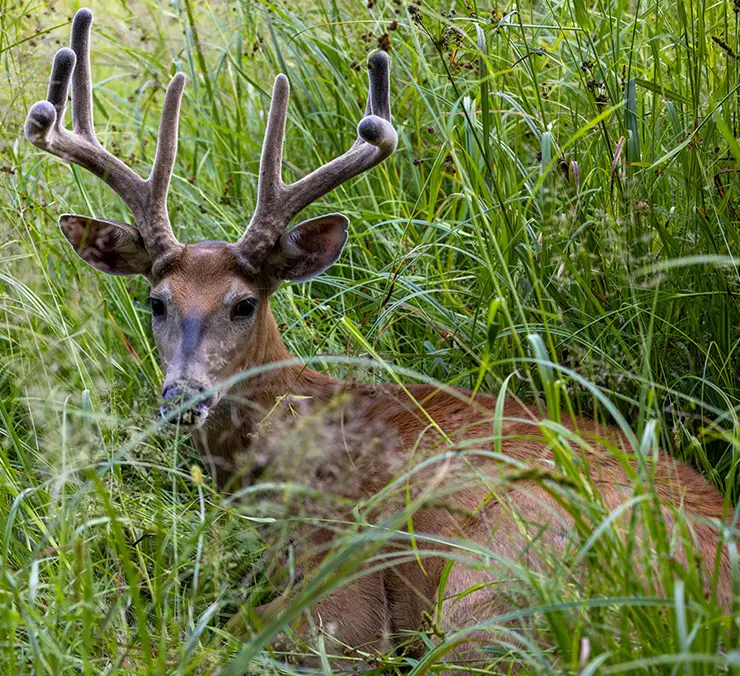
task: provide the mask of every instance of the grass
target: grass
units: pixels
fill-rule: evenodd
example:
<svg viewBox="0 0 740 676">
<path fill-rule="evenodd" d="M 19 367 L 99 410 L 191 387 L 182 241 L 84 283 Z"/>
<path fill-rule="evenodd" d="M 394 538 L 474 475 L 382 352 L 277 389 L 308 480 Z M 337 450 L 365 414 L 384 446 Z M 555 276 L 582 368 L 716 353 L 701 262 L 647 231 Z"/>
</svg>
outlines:
<svg viewBox="0 0 740 676">
<path fill-rule="evenodd" d="M 735 257 L 740 241 L 740 50 L 737 6 L 726 2 L 538 0 L 500 6 L 476 3 L 332 0 L 132 3 L 94 2 L 93 68 L 96 124 L 100 140 L 144 174 L 149 170 L 164 84 L 177 68 L 188 75 L 170 209 L 180 239 L 238 238 L 254 206 L 258 158 L 272 77 L 282 70 L 293 89 L 286 155 L 290 174 L 299 176 L 348 148 L 364 103 L 364 60 L 381 42 L 392 49 L 394 119 L 400 135 L 399 151 L 384 165 L 338 189 L 305 212 L 343 211 L 352 222 L 350 244 L 342 260 L 316 283 L 284 286 L 272 303 L 290 350 L 306 359 L 335 354 L 372 363 L 368 377 L 384 380 L 418 374 L 444 383 L 519 396 L 622 424 L 645 452 L 659 445 L 696 466 L 727 496 L 729 544 L 740 589 L 737 557 L 740 448 L 739 394 L 740 284 Z M 245 639 L 229 631 L 228 619 L 269 597 L 269 565 L 261 535 L 266 516 L 256 507 L 215 493 L 187 439 L 160 429 L 154 418 L 161 375 L 149 331 L 145 281 L 106 277 L 83 265 L 68 248 L 55 225 L 57 215 L 70 211 L 126 220 L 121 203 L 96 180 L 37 151 L 21 137 L 25 112 L 45 91 L 52 53 L 67 41 L 74 2 L 0 2 L 0 228 L 0 671 L 10 674 L 232 674 L 289 671 L 265 645 L 278 624 Z M 739 622 L 704 595 L 695 562 L 676 566 L 673 542 L 658 525 L 648 477 L 636 476 L 630 538 L 614 538 L 615 521 L 591 492 L 555 419 L 550 434 L 563 459 L 556 491 L 580 523 L 563 557 L 550 555 L 547 572 L 529 570 L 516 561 L 498 561 L 518 591 L 509 614 L 486 620 L 502 637 L 490 656 L 502 672 L 575 673 L 740 674 Z M 389 565 L 378 552 L 387 535 L 348 528 L 326 568 L 290 611 L 297 615 L 309 597 L 345 583 L 363 563 Z M 421 659 L 402 652 L 374 658 L 376 672 L 436 672 L 455 635 L 441 637 L 431 624 L 409 639 L 429 647 Z M 475 555 L 461 542 L 452 559 Z M 346 366 L 324 359 L 325 368 L 344 373 Z M 641 547 L 636 532 L 650 533 L 649 546 Z"/>
</svg>

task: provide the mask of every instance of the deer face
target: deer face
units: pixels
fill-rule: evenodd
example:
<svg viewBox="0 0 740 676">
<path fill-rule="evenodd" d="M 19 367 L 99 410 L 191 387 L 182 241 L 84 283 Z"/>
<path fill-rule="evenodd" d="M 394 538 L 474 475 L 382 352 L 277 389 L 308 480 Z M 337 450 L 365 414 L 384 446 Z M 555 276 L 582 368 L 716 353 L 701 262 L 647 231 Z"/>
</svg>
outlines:
<svg viewBox="0 0 740 676">
<path fill-rule="evenodd" d="M 162 415 L 172 422 L 196 426 L 202 424 L 223 393 L 221 386 L 224 380 L 253 364 L 250 355 L 263 354 L 258 343 L 275 338 L 263 330 L 268 320 L 268 297 L 285 280 L 306 281 L 319 275 L 337 260 L 346 242 L 348 221 L 342 214 L 332 214 L 303 222 L 282 235 L 263 261 L 258 275 L 253 275 L 245 264 L 242 248 L 219 240 L 179 246 L 155 266 L 135 229 L 120 223 L 69 215 L 60 218 L 61 229 L 77 253 L 94 268 L 110 274 L 143 274 L 149 278 L 153 333 L 165 375 L 162 391 Z"/>
<path fill-rule="evenodd" d="M 28 113 L 24 133 L 32 144 L 61 158 L 79 164 L 105 181 L 130 208 L 136 225 L 72 215 L 60 217 L 61 230 L 78 255 L 96 269 L 111 274 L 143 274 L 151 281 L 152 329 L 166 375 L 162 393 L 165 402 L 161 410 L 169 417 L 173 402 L 194 401 L 179 417 L 179 423 L 194 425 L 202 423 L 217 400 L 219 383 L 248 365 L 249 350 L 267 334 L 261 331 L 268 314 L 267 298 L 283 280 L 304 281 L 319 274 L 337 260 L 346 240 L 348 220 L 337 213 L 306 221 L 286 232 L 287 225 L 307 206 L 347 180 L 379 164 L 395 150 L 398 137 L 390 122 L 389 56 L 381 51 L 368 60 L 370 90 L 366 110 L 357 128 L 358 138 L 348 151 L 288 186 L 281 178 L 282 155 L 290 87 L 284 74 L 276 77 L 261 156 L 256 207 L 244 234 L 236 243 L 211 242 L 182 246 L 175 237 L 168 217 L 167 196 L 177 150 L 178 120 L 185 79 L 182 73 L 175 74 L 165 95 L 154 164 L 146 181 L 101 146 L 94 132 L 89 46 L 92 12 L 81 8 L 74 17 L 70 49 L 63 48 L 56 53 L 46 100 L 36 103 Z M 72 86 L 72 132 L 64 128 L 63 121 L 70 82 Z"/>
<path fill-rule="evenodd" d="M 199 425 L 206 419 L 209 410 L 221 395 L 217 384 L 234 374 L 243 363 L 255 330 L 259 310 L 267 301 L 267 296 L 254 281 L 242 274 L 226 244 L 219 242 L 206 242 L 201 244 L 185 247 L 174 263 L 171 272 L 152 286 L 150 294 L 153 333 L 165 375 L 162 391 L 161 413 L 167 419 L 185 425 Z M 170 415 L 172 411 L 180 409 L 179 417 Z"/>
<path fill-rule="evenodd" d="M 262 342 L 275 339 L 264 329 L 269 317 L 268 297 L 283 280 L 303 281 L 317 276 L 337 260 L 346 241 L 348 220 L 343 216 L 334 214 L 304 222 L 282 237 L 264 262 L 261 275 L 254 279 L 242 266 L 240 252 L 225 242 L 207 242 L 183 247 L 177 258 L 168 266 L 169 272 L 152 284 L 150 295 L 153 334 L 166 375 L 162 390 L 162 416 L 181 425 L 200 426 L 224 392 L 222 382 L 245 368 L 253 365 L 254 356 L 264 354 Z M 173 410 L 180 410 L 178 417 L 171 415 Z M 184 400 L 191 404 L 183 409 Z"/>
</svg>

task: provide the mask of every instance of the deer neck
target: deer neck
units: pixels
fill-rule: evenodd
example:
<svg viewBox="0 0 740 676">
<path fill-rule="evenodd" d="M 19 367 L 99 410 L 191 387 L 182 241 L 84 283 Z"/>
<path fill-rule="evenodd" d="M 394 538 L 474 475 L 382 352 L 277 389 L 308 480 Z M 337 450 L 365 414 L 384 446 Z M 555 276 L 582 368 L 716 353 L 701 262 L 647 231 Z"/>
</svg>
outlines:
<svg viewBox="0 0 740 676">
<path fill-rule="evenodd" d="M 261 303 L 243 360 L 242 371 L 274 363 L 292 361 L 294 358 L 284 345 L 276 322 L 268 303 Z"/>
<path fill-rule="evenodd" d="M 287 395 L 316 398 L 323 402 L 328 401 L 341 383 L 331 377 L 309 368 L 302 364 L 288 351 L 283 342 L 276 321 L 267 303 L 261 309 L 240 371 L 261 370 L 262 372 L 239 383 L 242 392 L 257 403 L 270 407 L 274 405 L 275 401 Z"/>
<path fill-rule="evenodd" d="M 284 345 L 276 321 L 266 302 L 258 312 L 248 346 L 239 364 L 234 370 L 235 374 L 244 373 L 245 377 L 233 385 L 210 414 L 204 426 L 195 432 L 193 437 L 199 453 L 216 476 L 221 475 L 220 464 L 229 475 L 229 467 L 238 456 L 248 451 L 262 422 L 273 410 L 291 397 L 296 397 L 306 406 L 326 404 L 343 386 L 343 382 L 309 368 L 297 361 Z M 217 483 L 224 483 L 217 477 Z"/>
</svg>

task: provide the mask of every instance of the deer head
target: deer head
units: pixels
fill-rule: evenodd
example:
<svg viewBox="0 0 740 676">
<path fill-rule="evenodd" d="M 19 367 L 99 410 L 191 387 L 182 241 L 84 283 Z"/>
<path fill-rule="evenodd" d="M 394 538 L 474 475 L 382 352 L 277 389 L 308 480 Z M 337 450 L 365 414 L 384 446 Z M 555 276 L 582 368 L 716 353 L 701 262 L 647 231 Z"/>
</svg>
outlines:
<svg viewBox="0 0 740 676">
<path fill-rule="evenodd" d="M 167 209 L 167 196 L 177 150 L 178 119 L 185 78 L 183 73 L 175 74 L 165 94 L 154 163 L 146 181 L 102 147 L 96 137 L 93 126 L 89 44 L 92 12 L 81 8 L 73 19 L 70 49 L 62 48 L 55 56 L 46 100 L 36 103 L 29 111 L 24 132 L 29 141 L 43 150 L 84 167 L 106 182 L 131 210 L 135 225 L 70 214 L 59 217 L 60 229 L 77 254 L 95 269 L 114 275 L 142 274 L 150 281 L 153 332 L 166 375 L 162 393 L 165 402 L 162 411 L 166 416 L 174 401 L 213 391 L 219 382 L 253 363 L 269 360 L 272 343 L 280 343 L 266 300 L 283 280 L 306 281 L 321 273 L 337 260 L 347 239 L 348 218 L 336 213 L 302 222 L 286 232 L 288 224 L 308 205 L 346 181 L 382 162 L 396 149 L 397 135 L 390 122 L 389 57 L 381 51 L 369 59 L 369 95 L 365 113 L 357 128 L 358 138 L 347 152 L 288 186 L 281 178 L 283 144 L 289 97 L 289 80 L 281 73 L 275 81 L 261 156 L 256 207 L 242 237 L 235 243 L 213 241 L 181 245 L 174 236 Z M 199 400 L 179 416 L 178 423 L 197 425 L 204 421 L 219 394 Z M 72 132 L 62 126 L 70 80 L 72 84 Z"/>
</svg>

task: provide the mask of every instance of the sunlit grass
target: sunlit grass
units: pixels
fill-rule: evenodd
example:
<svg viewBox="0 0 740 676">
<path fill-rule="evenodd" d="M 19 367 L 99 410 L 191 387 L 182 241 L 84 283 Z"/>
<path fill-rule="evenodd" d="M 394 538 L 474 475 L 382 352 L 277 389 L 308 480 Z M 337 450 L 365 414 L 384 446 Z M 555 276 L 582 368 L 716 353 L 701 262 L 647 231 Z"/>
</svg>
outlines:
<svg viewBox="0 0 740 676">
<path fill-rule="evenodd" d="M 381 40 L 393 54 L 393 113 L 400 140 L 398 152 L 380 167 L 336 190 L 305 212 L 343 211 L 351 220 L 351 241 L 343 258 L 317 282 L 280 289 L 272 304 L 290 351 L 336 372 L 383 380 L 420 378 L 524 398 L 620 424 L 646 452 L 659 445 L 696 466 L 727 495 L 729 547 L 740 592 L 737 557 L 740 442 L 738 359 L 740 281 L 734 260 L 740 237 L 737 125 L 740 77 L 737 13 L 732 3 L 531 3 L 511 5 L 301 0 L 295 3 L 113 3 L 94 3 L 93 69 L 96 124 L 100 140 L 145 175 L 150 165 L 164 84 L 176 69 L 188 75 L 170 209 L 180 239 L 238 238 L 254 206 L 257 166 L 272 78 L 281 70 L 291 79 L 292 99 L 286 148 L 287 171 L 297 178 L 350 147 L 367 88 L 363 62 Z M 39 152 L 21 137 L 27 107 L 44 96 L 53 51 L 67 42 L 74 3 L 19 5 L 0 3 L 0 225 L 0 667 L 6 674 L 161 674 L 242 673 L 286 669 L 266 645 L 313 598 L 372 568 L 392 565 L 382 545 L 401 534 L 410 505 L 382 528 L 360 527 L 375 503 L 358 506 L 357 523 L 335 524 L 344 534 L 319 575 L 279 621 L 247 635 L 228 624 L 274 594 L 268 579 L 278 564 L 263 552 L 265 533 L 292 527 L 252 496 L 223 497 L 202 476 L 188 440 L 161 428 L 154 415 L 161 375 L 148 328 L 145 282 L 99 275 L 76 258 L 56 229 L 57 215 L 71 211 L 127 220 L 123 206 L 100 182 Z M 552 421 L 550 437 L 563 447 L 557 476 L 539 477 L 579 521 L 562 557 L 550 553 L 547 570 L 532 570 L 514 560 L 486 560 L 512 587 L 510 611 L 483 621 L 496 634 L 489 663 L 534 673 L 740 673 L 740 624 L 704 593 L 696 562 L 675 566 L 675 542 L 660 528 L 647 477 L 636 477 L 631 515 L 609 515 L 567 450 L 579 445 Z M 440 655 L 455 642 L 432 623 L 407 641 L 427 648 L 375 657 L 378 672 L 441 670 Z M 483 543 L 453 545 L 451 561 L 490 555 Z M 430 546 L 418 532 L 415 555 L 423 559 Z M 651 534 L 643 548 L 635 531 Z"/>
</svg>

